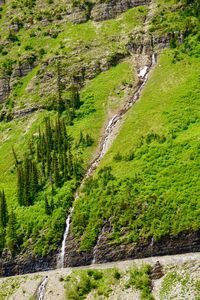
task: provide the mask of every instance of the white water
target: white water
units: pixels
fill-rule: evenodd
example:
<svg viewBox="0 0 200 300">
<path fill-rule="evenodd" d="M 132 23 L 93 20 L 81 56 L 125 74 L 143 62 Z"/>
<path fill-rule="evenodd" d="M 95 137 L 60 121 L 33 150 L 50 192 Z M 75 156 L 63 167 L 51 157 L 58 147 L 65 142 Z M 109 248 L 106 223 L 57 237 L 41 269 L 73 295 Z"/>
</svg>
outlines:
<svg viewBox="0 0 200 300">
<path fill-rule="evenodd" d="M 43 300 L 44 298 L 45 289 L 48 281 L 48 277 L 47 275 L 43 281 L 42 281 L 37 290 L 36 295 L 38 300 Z"/>
<path fill-rule="evenodd" d="M 111 219 L 110 217 L 108 221 L 109 223 L 109 228 L 106 229 L 106 225 L 108 224 L 105 224 L 102 228 L 101 232 L 98 237 L 96 245 L 93 250 L 93 258 L 91 263 L 94 264 L 96 263 L 97 259 L 98 251 L 98 247 L 101 243 L 101 240 L 104 235 L 104 234 L 107 230 L 108 233 L 112 228 L 111 223 Z"/>
<path fill-rule="evenodd" d="M 91 263 L 94 264 L 96 263 L 97 257 L 97 253 L 98 247 L 101 237 L 101 235 L 99 235 L 98 238 L 96 245 L 93 250 L 93 258 Z"/>
<path fill-rule="evenodd" d="M 138 75 L 139 78 L 144 78 L 145 74 L 146 75 L 148 68 L 148 66 L 143 67 L 145 68 L 140 69 L 140 71 Z"/>
<path fill-rule="evenodd" d="M 154 52 L 152 55 L 152 66 L 156 64 L 156 54 Z"/>
<path fill-rule="evenodd" d="M 80 185 L 79 190 L 83 185 L 87 178 L 91 176 L 99 164 L 99 163 L 106 153 L 110 146 L 114 138 L 114 134 L 117 128 L 118 129 L 120 125 L 120 122 L 126 113 L 133 105 L 139 98 L 144 87 L 148 79 L 148 76 L 151 68 L 156 62 L 156 57 L 153 52 L 151 59 L 151 64 L 148 68 L 147 66 L 140 71 L 141 76 L 140 77 L 141 81 L 138 86 L 132 98 L 125 104 L 124 108 L 111 118 L 105 130 L 104 135 L 100 144 L 100 148 L 99 152 L 97 156 L 93 161 L 87 171 Z M 64 266 L 64 262 L 65 254 L 66 242 L 70 229 L 70 222 L 73 211 L 72 207 L 66 221 L 66 228 L 63 237 L 61 251 L 58 256 L 58 260 L 57 267 L 62 269 Z M 98 242 L 97 240 L 97 244 L 94 248 L 93 253 L 93 258 L 92 263 L 96 263 L 96 255 Z M 74 203 L 79 196 L 79 195 L 78 189 L 74 198 Z"/>
<path fill-rule="evenodd" d="M 114 116 L 109 123 L 109 124 L 106 129 L 104 139 L 102 145 L 101 151 L 99 155 L 96 160 L 91 166 L 88 171 L 88 175 L 86 174 L 87 177 L 91 175 L 92 171 L 96 169 L 92 165 L 98 166 L 99 163 L 101 159 L 105 154 L 109 147 L 109 140 L 112 139 L 112 134 L 115 128 L 122 119 L 123 117 L 126 113 L 133 105 L 139 98 L 144 87 L 148 79 L 149 73 L 151 69 L 151 67 L 155 65 L 156 63 L 156 58 L 155 53 L 153 53 L 151 59 L 151 64 L 149 67 L 145 66 L 144 68 L 139 71 L 141 72 L 137 75 L 142 81 L 142 82 L 138 87 L 135 92 L 131 100 L 125 105 L 123 110 L 117 115 Z M 93 250 L 93 255 L 92 264 L 95 264 L 97 260 L 98 248 L 99 242 L 104 231 L 103 227 L 101 235 L 99 235 L 96 245 Z"/>
<path fill-rule="evenodd" d="M 64 268 L 65 251 L 66 240 L 69 232 L 70 227 L 71 217 L 73 211 L 73 207 L 72 209 L 71 207 L 70 212 L 66 220 L 66 226 L 63 237 L 62 245 L 61 247 L 61 251 L 58 256 L 57 261 L 57 268 Z"/>
</svg>

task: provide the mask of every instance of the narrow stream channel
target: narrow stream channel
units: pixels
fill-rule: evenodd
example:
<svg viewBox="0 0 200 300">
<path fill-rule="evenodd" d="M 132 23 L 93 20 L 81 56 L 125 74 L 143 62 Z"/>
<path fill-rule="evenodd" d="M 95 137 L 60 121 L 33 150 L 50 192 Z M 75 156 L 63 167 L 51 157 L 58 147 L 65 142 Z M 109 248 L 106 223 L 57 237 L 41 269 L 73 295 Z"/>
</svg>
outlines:
<svg viewBox="0 0 200 300">
<path fill-rule="evenodd" d="M 46 276 L 43 280 L 38 287 L 37 291 L 36 292 L 36 296 L 37 300 L 42 300 L 44 299 L 45 291 L 48 280 L 48 276 Z"/>
<path fill-rule="evenodd" d="M 139 71 L 138 78 L 139 76 L 139 82 L 134 94 L 119 112 L 110 119 L 106 128 L 100 144 L 100 149 L 96 157 L 91 164 L 86 173 L 76 193 L 74 199 L 74 203 L 79 196 L 79 192 L 80 188 L 84 185 L 86 179 L 92 175 L 98 166 L 101 160 L 104 156 L 108 150 L 111 145 L 114 138 L 120 127 L 122 120 L 125 115 L 134 104 L 140 97 L 145 85 L 148 80 L 149 74 L 152 68 L 156 63 L 156 56 L 154 52 L 151 57 L 151 62 L 149 66 L 146 66 Z M 67 218 L 65 231 L 63 237 L 62 245 L 61 250 L 57 257 L 57 268 L 64 268 L 65 250 L 66 242 L 70 229 L 70 224 L 71 218 L 73 211 L 73 207 L 72 207 Z M 92 263 L 95 263 L 95 252 Z M 94 246 L 94 253 L 96 248 Z"/>
</svg>

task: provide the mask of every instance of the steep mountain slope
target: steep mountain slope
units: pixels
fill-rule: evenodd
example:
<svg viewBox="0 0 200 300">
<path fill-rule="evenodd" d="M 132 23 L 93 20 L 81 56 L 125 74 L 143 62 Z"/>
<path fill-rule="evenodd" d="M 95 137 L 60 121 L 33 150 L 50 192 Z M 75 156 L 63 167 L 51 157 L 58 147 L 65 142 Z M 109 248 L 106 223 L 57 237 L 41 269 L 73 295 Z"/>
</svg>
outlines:
<svg viewBox="0 0 200 300">
<path fill-rule="evenodd" d="M 7 1 L 1 4 L 0 33 L 1 37 L 0 50 L 0 120 L 0 160 L 1 218 L 0 233 L 1 273 L 5 275 L 27 272 L 55 267 L 69 208 L 74 206 L 69 233 L 67 237 L 65 251 L 65 265 L 89 264 L 94 259 L 98 262 L 128 258 L 200 250 L 199 226 L 199 140 L 199 32 L 199 6 L 198 1 L 95 1 L 39 1 Z M 123 125 L 115 130 L 116 139 L 93 175 L 80 188 L 79 196 L 74 203 L 75 194 L 92 160 L 97 158 L 102 148 L 101 142 L 106 128 L 118 113 L 124 114 Z M 138 90 L 144 89 L 140 101 L 125 114 L 127 103 L 139 97 Z M 145 88 L 143 83 L 147 79 L 149 70 L 149 80 Z"/>
<path fill-rule="evenodd" d="M 156 67 L 148 82 L 141 99 L 127 115 L 121 130 L 107 154 L 100 164 L 97 171 L 92 179 L 90 178 L 83 188 L 81 196 L 76 202 L 72 217 L 72 226 L 66 245 L 66 263 L 70 265 L 77 265 L 90 262 L 94 257 L 96 262 L 102 262 L 128 258 L 174 253 L 199 250 L 200 245 L 199 236 L 199 201 L 198 196 L 200 191 L 199 178 L 199 71 L 198 33 L 198 17 L 191 20 L 196 26 L 190 34 L 182 32 L 174 34 L 170 39 L 171 50 L 165 50 L 160 56 Z M 158 15 L 153 20 L 149 31 L 156 30 L 166 32 L 173 27 L 183 29 L 189 22 L 189 14 L 196 14 L 191 6 L 184 7 L 179 2 L 174 14 L 161 7 L 163 18 L 164 27 L 157 23 Z M 185 40 L 181 46 L 177 46 L 186 34 Z M 172 19 L 174 23 L 167 23 Z M 76 255 L 73 250 L 77 248 Z M 183 19 L 184 13 L 187 18 Z"/>
<path fill-rule="evenodd" d="M 135 73 L 127 46 L 130 37 L 135 30 L 140 30 L 147 12 L 147 7 L 131 8 L 134 3 L 116 8 L 116 17 L 120 12 L 126 11 L 119 18 L 107 21 L 110 15 L 104 15 L 102 23 L 95 23 L 91 20 L 81 20 L 76 24 L 76 12 L 79 8 L 79 3 L 65 7 L 65 3 L 51 3 L 50 10 L 53 14 L 49 20 L 41 7 L 42 3 L 38 1 L 29 3 L 9 1 L 1 6 L 1 77 L 0 81 L 1 99 L 1 147 L 0 151 L 1 165 L 1 187 L 6 194 L 7 210 L 1 213 L 6 215 L 6 221 L 1 228 L 1 250 L 4 260 L 8 261 L 5 267 L 8 273 L 13 263 L 13 257 L 20 253 L 25 255 L 27 263 L 26 272 L 34 266 L 35 257 L 30 267 L 30 256 L 44 257 L 39 260 L 39 268 L 46 268 L 45 256 L 50 253 L 46 259 L 55 262 L 55 253 L 60 246 L 67 213 L 73 199 L 73 193 L 96 149 L 106 120 L 132 95 Z M 72 138 L 71 153 L 55 149 L 56 142 L 52 145 L 48 144 L 52 163 L 49 163 L 49 152 L 45 154 L 46 158 L 41 161 L 39 152 L 47 147 L 48 132 L 54 133 L 59 126 L 53 124 L 58 112 L 60 122 L 64 121 L 68 133 Z M 58 6 L 66 8 L 58 19 L 54 14 Z M 80 161 L 78 174 L 75 165 L 75 157 Z M 47 117 L 50 117 L 51 129 L 47 128 Z M 23 256 L 20 256 L 20 264 L 23 270 Z M 65 141 L 61 137 L 60 146 Z M 63 155 L 67 155 L 68 159 L 62 159 Z M 6 223 L 11 213 L 10 223 Z M 69 21 L 68 17 L 72 18 L 73 23 Z M 38 142 L 41 147 L 38 153 Z M 104 9 L 100 5 L 98 10 Z M 41 18 L 36 14 L 43 14 Z M 48 10 L 47 5 L 43 6 Z"/>
<path fill-rule="evenodd" d="M 156 69 L 149 80 L 140 102 L 129 113 L 119 134 L 100 165 L 94 178 L 89 180 L 84 187 L 82 196 L 77 200 L 72 220 L 72 232 L 77 238 L 81 236 L 80 247 L 81 251 L 89 251 L 98 243 L 95 249 L 96 262 L 100 262 L 127 257 L 136 257 L 180 252 L 199 249 L 199 203 L 198 196 L 200 191 L 199 180 L 199 111 L 198 107 L 199 93 L 199 71 L 193 72 L 194 68 L 198 69 L 199 59 L 192 58 L 185 63 L 171 63 L 172 55 L 168 50 L 161 55 Z M 74 259 L 74 252 L 68 261 L 69 265 Z M 67 241 L 67 249 L 71 246 Z"/>
</svg>

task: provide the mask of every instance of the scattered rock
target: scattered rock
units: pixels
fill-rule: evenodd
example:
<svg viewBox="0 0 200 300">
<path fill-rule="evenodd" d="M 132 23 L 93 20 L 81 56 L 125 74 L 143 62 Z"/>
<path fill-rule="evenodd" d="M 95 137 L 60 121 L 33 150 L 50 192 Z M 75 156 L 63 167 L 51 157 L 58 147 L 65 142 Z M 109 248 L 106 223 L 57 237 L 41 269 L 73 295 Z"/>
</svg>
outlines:
<svg viewBox="0 0 200 300">
<path fill-rule="evenodd" d="M 151 272 L 151 279 L 154 280 L 160 279 L 160 278 L 164 276 L 163 269 L 163 268 L 159 261 L 157 261 L 155 265 L 152 267 Z"/>
</svg>

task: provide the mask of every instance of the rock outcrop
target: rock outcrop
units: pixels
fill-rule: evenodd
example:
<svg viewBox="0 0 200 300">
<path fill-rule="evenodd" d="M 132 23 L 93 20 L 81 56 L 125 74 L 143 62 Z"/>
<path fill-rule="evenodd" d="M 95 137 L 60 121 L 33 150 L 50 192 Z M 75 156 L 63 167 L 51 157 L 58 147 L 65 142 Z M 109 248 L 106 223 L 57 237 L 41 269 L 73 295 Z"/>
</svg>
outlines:
<svg viewBox="0 0 200 300">
<path fill-rule="evenodd" d="M 151 279 L 154 280 L 160 279 L 160 278 L 164 276 L 163 268 L 159 261 L 157 261 L 155 265 L 152 267 L 151 272 Z"/>
<path fill-rule="evenodd" d="M 131 259 L 148 257 L 153 256 L 158 256 L 178 254 L 200 251 L 200 231 L 185 231 L 175 236 L 170 236 L 172 235 L 165 236 L 158 241 L 153 239 L 146 240 L 142 240 L 136 244 L 129 244 L 117 245 L 113 243 L 109 238 L 109 232 L 104 232 L 104 235 L 101 236 L 101 243 L 95 246 L 95 263 L 102 263 L 123 260 Z M 77 266 L 89 264 L 92 262 L 93 258 L 91 251 L 82 253 L 79 250 L 79 245 L 74 238 L 70 235 L 66 243 L 66 266 Z"/>
<path fill-rule="evenodd" d="M 102 263 L 111 262 L 130 259 L 150 257 L 153 256 L 160 256 L 186 253 L 193 252 L 200 252 L 200 231 L 186 231 L 174 236 L 166 236 L 158 241 L 150 240 L 141 242 L 137 244 L 120 245 L 112 244 L 107 235 L 105 229 L 104 233 L 101 237 L 101 243 L 98 244 L 95 250 L 96 259 L 95 263 Z M 0 276 L 7 276 L 37 272 L 43 270 L 56 269 L 56 253 L 52 253 L 50 256 L 38 257 L 31 255 L 24 256 L 13 258 L 7 256 L 9 255 L 4 255 L 0 260 Z M 79 243 L 76 240 L 70 233 L 66 243 L 66 248 L 65 267 L 73 267 L 89 265 L 93 262 L 93 250 L 86 252 L 81 252 Z M 151 275 L 151 279 L 157 279 L 163 276 L 162 266 L 158 263 L 152 268 Z M 103 227 L 106 228 L 110 230 L 110 226 Z"/>
<path fill-rule="evenodd" d="M 33 255 L 19 256 L 14 258 L 7 256 L 9 255 L 2 256 L 2 258 L 0 258 L 0 276 L 11 276 L 20 274 L 24 274 L 36 272 L 43 270 L 47 270 L 54 269 L 56 265 L 56 255 L 57 254 L 53 253 L 52 254 L 48 256 L 38 257 Z"/>
<path fill-rule="evenodd" d="M 95 21 L 101 21 L 113 18 L 120 14 L 121 13 L 126 11 L 129 9 L 137 6 L 146 5 L 150 3 L 150 0 L 108 0 L 110 1 L 105 1 L 96 5 L 95 5 L 91 12 L 91 19 L 93 19 Z"/>
<path fill-rule="evenodd" d="M 11 82 L 11 87 L 17 82 L 19 78 L 25 76 L 30 72 L 31 72 L 33 68 L 37 65 L 36 56 L 32 55 L 24 57 L 13 67 L 13 69 L 10 80 Z"/>
<path fill-rule="evenodd" d="M 4 77 L 0 78 L 0 103 L 4 101 L 6 99 L 10 92 L 10 80 L 9 76 Z"/>
</svg>

